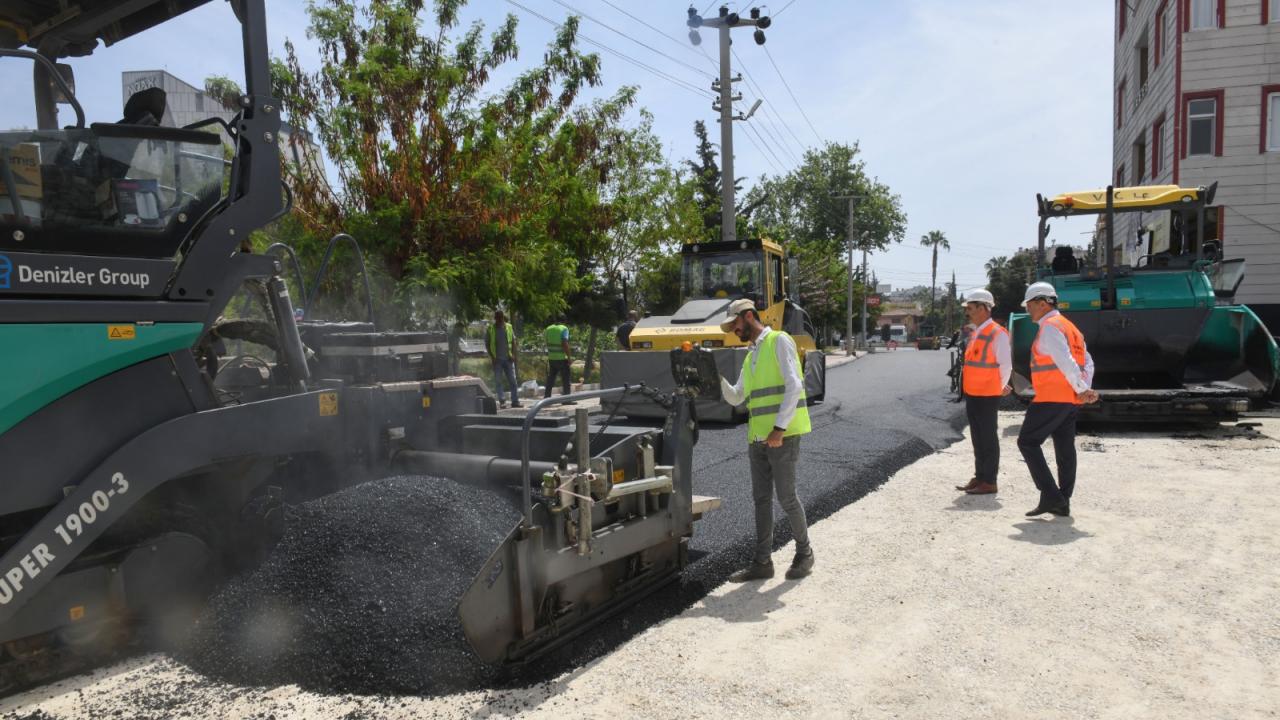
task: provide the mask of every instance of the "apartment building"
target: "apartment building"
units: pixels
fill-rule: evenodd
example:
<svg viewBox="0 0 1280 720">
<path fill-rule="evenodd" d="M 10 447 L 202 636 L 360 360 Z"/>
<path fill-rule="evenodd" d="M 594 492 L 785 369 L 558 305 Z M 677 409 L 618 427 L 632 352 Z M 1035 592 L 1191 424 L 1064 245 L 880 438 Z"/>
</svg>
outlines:
<svg viewBox="0 0 1280 720">
<path fill-rule="evenodd" d="M 1274 331 L 1280 327 L 1280 0 L 1116 0 L 1113 141 L 1114 182 L 1118 186 L 1148 184 L 1219 185 L 1214 207 L 1206 215 L 1205 238 L 1220 240 L 1226 258 L 1245 258 L 1248 271 L 1236 299 L 1253 307 Z M 1134 265 L 1143 254 L 1169 248 L 1167 219 L 1155 216 L 1128 215 L 1116 218 L 1116 262 Z"/>
</svg>

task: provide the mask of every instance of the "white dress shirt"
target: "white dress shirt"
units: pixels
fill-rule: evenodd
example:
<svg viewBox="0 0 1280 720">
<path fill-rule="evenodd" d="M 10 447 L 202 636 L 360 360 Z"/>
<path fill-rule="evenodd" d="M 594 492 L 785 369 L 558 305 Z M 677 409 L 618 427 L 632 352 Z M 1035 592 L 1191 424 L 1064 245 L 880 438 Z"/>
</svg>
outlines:
<svg viewBox="0 0 1280 720">
<path fill-rule="evenodd" d="M 1046 324 L 1044 320 L 1061 314 L 1055 309 L 1046 314 L 1039 323 L 1039 330 L 1033 350 L 1037 353 L 1050 356 L 1056 366 L 1063 374 L 1073 389 L 1078 393 L 1091 388 L 1094 372 L 1094 362 L 1086 347 L 1084 366 L 1077 365 L 1071 354 L 1068 340 L 1060 330 L 1050 324 Z"/>
<path fill-rule="evenodd" d="M 775 343 L 775 352 L 780 370 L 783 377 L 784 391 L 774 423 L 775 427 L 786 428 L 794 417 L 803 389 L 803 381 L 799 369 L 797 351 L 793 339 L 783 332 Z M 744 388 L 745 374 L 740 374 L 736 383 L 731 385 L 721 376 L 721 386 L 724 399 L 731 405 L 738 406 L 746 401 Z M 749 345 L 748 361 L 754 373 L 759 349 L 768 335 L 773 332 L 771 328 L 766 326 L 756 340 Z M 749 437 L 749 441 L 762 440 L 766 438 Z"/>
<path fill-rule="evenodd" d="M 1001 378 L 1001 388 L 1008 386 L 1012 371 L 1011 348 L 1009 333 L 996 331 L 992 343 Z M 994 324 L 994 320 L 989 318 L 971 333 L 970 344 L 990 325 Z"/>
</svg>

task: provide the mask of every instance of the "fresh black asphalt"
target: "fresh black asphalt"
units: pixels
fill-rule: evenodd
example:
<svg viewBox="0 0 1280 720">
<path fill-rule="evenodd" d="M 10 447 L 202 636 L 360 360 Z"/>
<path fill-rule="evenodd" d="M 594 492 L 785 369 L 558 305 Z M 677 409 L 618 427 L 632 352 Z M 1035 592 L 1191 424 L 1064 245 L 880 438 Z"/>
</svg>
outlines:
<svg viewBox="0 0 1280 720">
<path fill-rule="evenodd" d="M 638 632 L 676 614 L 698 601 L 749 559 L 755 537 L 744 425 L 703 427 L 694 455 L 694 493 L 722 497 L 723 505 L 695 525 L 689 565 L 680 580 L 662 588 L 546 656 L 498 674 L 469 660 L 456 631 L 453 604 L 484 558 L 515 519 L 495 494 L 474 495 L 457 484 L 417 477 L 368 483 L 296 509 L 291 529 L 271 560 L 256 572 L 232 582 L 213 601 L 184 660 L 212 676 L 241 683 L 274 685 L 293 682 L 316 691 L 373 694 L 434 694 L 476 688 L 537 685 L 610 652 Z M 829 371 L 826 400 L 810 408 L 813 431 L 802 439 L 797 485 L 811 523 L 816 522 L 874 490 L 904 465 L 959 439 L 963 412 L 946 394 L 948 352 L 899 351 L 872 355 Z M 791 539 L 783 514 L 779 512 L 778 545 Z M 957 467 L 956 480 L 967 479 L 970 467 Z M 820 573 L 824 548 L 815 546 Z"/>
</svg>

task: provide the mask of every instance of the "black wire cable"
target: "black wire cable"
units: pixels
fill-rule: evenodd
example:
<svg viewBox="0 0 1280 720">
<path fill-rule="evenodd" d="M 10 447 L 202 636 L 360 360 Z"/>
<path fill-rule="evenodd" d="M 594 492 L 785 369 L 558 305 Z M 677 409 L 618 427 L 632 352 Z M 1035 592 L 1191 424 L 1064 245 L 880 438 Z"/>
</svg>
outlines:
<svg viewBox="0 0 1280 720">
<path fill-rule="evenodd" d="M 768 49 L 767 45 L 763 46 L 765 53 L 794 103 L 811 130 L 818 139 L 820 143 L 825 143 L 825 141 L 816 129 L 796 97 L 789 84 L 786 80 L 776 62 Z"/>
<path fill-rule="evenodd" d="M 708 91 L 618 51 L 579 32 L 576 37 L 623 60 L 648 71 L 656 76 L 704 98 L 714 98 Z M 563 24 L 526 6 L 515 0 L 505 0 L 510 4 L 529 14 L 542 20 L 556 27 L 561 27 Z"/>
<path fill-rule="evenodd" d="M 649 50 L 662 57 L 697 73 L 706 72 L 663 52 L 652 46 L 589 15 L 561 0 L 553 0 L 556 4 L 560 5 L 575 14 L 607 29 Z"/>
</svg>

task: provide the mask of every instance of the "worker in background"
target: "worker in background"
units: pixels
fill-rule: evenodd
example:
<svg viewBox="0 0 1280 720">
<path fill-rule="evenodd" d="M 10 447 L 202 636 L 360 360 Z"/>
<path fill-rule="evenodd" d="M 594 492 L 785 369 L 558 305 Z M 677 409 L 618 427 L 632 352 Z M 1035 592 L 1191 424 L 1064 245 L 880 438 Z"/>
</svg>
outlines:
<svg viewBox="0 0 1280 720">
<path fill-rule="evenodd" d="M 465 324 L 459 319 L 451 328 L 448 335 L 448 352 L 449 374 L 452 376 L 460 375 L 460 361 L 462 353 L 462 342 L 465 335 Z"/>
<path fill-rule="evenodd" d="M 1068 517 L 1076 478 L 1077 463 L 1075 443 L 1077 412 L 1081 405 L 1098 401 L 1098 395 L 1091 387 L 1095 364 L 1087 350 L 1083 336 L 1077 327 L 1057 311 L 1057 290 L 1049 282 L 1036 282 L 1029 286 L 1022 304 L 1039 329 L 1032 347 L 1030 373 L 1035 396 L 1027 410 L 1017 443 L 1040 494 L 1039 502 L 1035 509 L 1026 513 L 1028 517 L 1049 513 Z M 1056 485 L 1041 448 L 1049 436 L 1053 439 L 1058 476 Z"/>
<path fill-rule="evenodd" d="M 616 336 L 619 346 L 626 351 L 631 349 L 629 338 L 638 321 L 638 313 L 633 310 L 628 312 L 627 319 L 617 328 Z"/>
<path fill-rule="evenodd" d="M 994 321 L 991 315 L 995 303 L 992 294 L 984 289 L 976 289 L 965 294 L 965 311 L 973 329 L 969 337 L 963 360 L 962 389 L 975 459 L 975 474 L 967 485 L 957 486 L 958 490 L 974 495 L 995 494 L 998 490 L 997 481 L 1000 453 L 997 425 L 998 409 L 1001 397 L 1011 393 L 1009 382 L 1012 373 L 1011 344 L 1008 332 Z"/>
<path fill-rule="evenodd" d="M 518 351 L 511 325 L 507 323 L 503 311 L 497 310 L 494 314 L 494 322 L 487 328 L 486 348 L 495 374 L 495 388 L 502 408 L 508 407 L 506 401 L 502 400 L 504 381 L 509 388 L 512 407 L 521 407 L 517 394 L 517 380 L 516 369 L 518 357 Z"/>
<path fill-rule="evenodd" d="M 569 329 L 561 322 L 557 322 L 548 326 L 545 331 L 548 356 L 548 374 L 544 397 L 550 397 L 557 377 L 561 377 L 562 389 L 562 394 L 570 394 L 570 363 L 571 353 L 569 343 Z"/>
<path fill-rule="evenodd" d="M 733 333 L 750 345 L 737 384 L 731 385 L 721 377 L 722 395 L 731 405 L 740 405 L 746 400 L 748 411 L 748 452 L 756 526 L 756 546 L 752 565 L 729 578 L 733 583 L 774 577 L 774 569 L 771 558 L 774 534 L 773 499 L 775 494 L 787 516 L 796 545 L 796 554 L 785 576 L 789 579 L 799 579 L 811 574 L 814 562 L 804 510 L 796 492 L 796 468 L 800 446 L 800 436 L 811 430 L 796 344 L 787 333 L 762 325 L 756 306 L 750 299 L 738 299 L 728 307 L 729 318 L 720 324 L 722 331 Z"/>
</svg>

